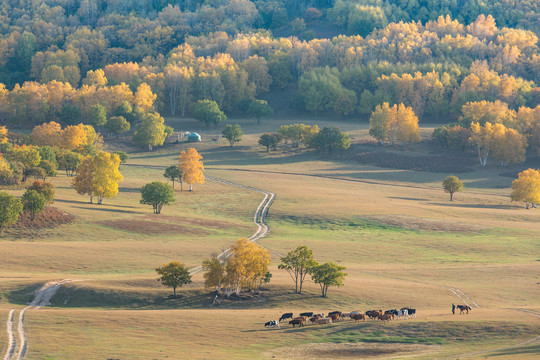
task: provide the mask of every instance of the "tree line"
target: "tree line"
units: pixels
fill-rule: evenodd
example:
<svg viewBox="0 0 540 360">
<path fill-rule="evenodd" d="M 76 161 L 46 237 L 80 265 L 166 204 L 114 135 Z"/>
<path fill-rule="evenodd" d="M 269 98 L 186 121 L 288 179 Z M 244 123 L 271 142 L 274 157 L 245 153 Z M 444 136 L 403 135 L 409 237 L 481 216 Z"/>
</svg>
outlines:
<svg viewBox="0 0 540 360">
<path fill-rule="evenodd" d="M 153 107 L 160 114 L 190 114 L 199 100 L 213 100 L 226 112 L 246 112 L 253 101 L 268 92 L 291 86 L 297 88 L 298 94 L 291 102 L 291 107 L 315 113 L 328 112 L 346 116 L 356 113 L 369 115 L 376 106 L 386 102 L 411 106 L 420 119 L 425 116 L 437 117 L 448 114 L 456 120 L 463 104 L 472 101 L 502 101 L 515 110 L 522 106 L 535 107 L 538 103 L 538 38 L 536 34 L 528 30 L 498 27 L 493 17 L 483 15 L 467 25 L 447 16 L 425 22 L 405 22 L 389 23 L 364 37 L 357 35 L 340 35 L 330 39 L 301 40 L 295 37 L 276 38 L 263 31 L 231 33 L 217 31 L 177 41 L 166 51 L 139 60 L 132 58 L 121 61 L 106 61 L 84 69 L 78 79 L 65 76 L 62 69 L 74 66 L 77 55 L 75 50 L 61 49 L 36 54 L 31 62 L 33 76 L 14 85 L 8 84 L 0 93 L 3 98 L 2 120 L 22 125 L 27 123 L 38 124 L 50 116 L 69 124 L 88 121 L 90 107 L 100 104 L 111 114 L 125 101 L 147 112 Z M 86 52 L 94 48 L 81 40 Z"/>
</svg>

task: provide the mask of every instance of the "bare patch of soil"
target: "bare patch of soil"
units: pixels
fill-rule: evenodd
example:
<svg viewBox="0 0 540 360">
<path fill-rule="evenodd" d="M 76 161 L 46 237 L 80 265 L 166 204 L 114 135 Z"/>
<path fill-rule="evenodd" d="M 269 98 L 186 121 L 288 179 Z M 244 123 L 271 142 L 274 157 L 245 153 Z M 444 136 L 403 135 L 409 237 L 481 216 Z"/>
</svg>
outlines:
<svg viewBox="0 0 540 360">
<path fill-rule="evenodd" d="M 364 152 L 355 152 L 351 155 L 352 159 L 365 164 L 372 164 L 379 167 L 407 170 L 443 173 L 463 173 L 472 171 L 471 167 L 474 163 L 474 160 L 463 154 L 448 154 L 426 155 L 408 155 L 385 151 L 366 151 Z"/>
<path fill-rule="evenodd" d="M 163 221 L 175 223 L 191 225 L 204 227 L 221 229 L 222 228 L 227 228 L 232 226 L 239 227 L 249 228 L 249 226 L 221 221 L 208 219 L 201 219 L 185 217 L 173 216 L 167 216 L 159 215 L 159 219 Z M 155 216 L 148 214 L 140 216 L 144 219 L 151 220 L 155 220 Z"/>
<path fill-rule="evenodd" d="M 153 234 L 157 235 L 172 234 L 177 234 L 179 233 L 191 235 L 208 235 L 210 232 L 201 229 L 163 222 L 162 222 L 128 219 L 123 219 L 121 220 L 109 220 L 96 222 L 96 224 L 102 225 L 116 229 L 142 234 L 149 235 Z"/>
<path fill-rule="evenodd" d="M 22 213 L 17 222 L 13 227 L 15 229 L 34 229 L 53 228 L 59 226 L 63 224 L 68 224 L 74 222 L 77 218 L 73 215 L 72 215 L 53 207 L 47 207 L 42 211 L 35 215 L 34 219 L 32 219 L 30 213 Z"/>
<path fill-rule="evenodd" d="M 482 227 L 470 224 L 465 224 L 456 222 L 436 220 L 399 215 L 375 215 L 373 216 L 364 216 L 364 218 L 393 226 L 412 230 L 431 231 L 456 232 L 477 232 L 483 229 Z"/>
<path fill-rule="evenodd" d="M 361 343 L 313 343 L 276 349 L 270 353 L 270 357 L 277 359 L 325 359 L 348 358 L 366 358 L 377 359 L 394 358 L 397 356 L 407 356 L 418 355 L 436 352 L 441 348 L 437 345 L 404 344 L 398 343 Z"/>
</svg>

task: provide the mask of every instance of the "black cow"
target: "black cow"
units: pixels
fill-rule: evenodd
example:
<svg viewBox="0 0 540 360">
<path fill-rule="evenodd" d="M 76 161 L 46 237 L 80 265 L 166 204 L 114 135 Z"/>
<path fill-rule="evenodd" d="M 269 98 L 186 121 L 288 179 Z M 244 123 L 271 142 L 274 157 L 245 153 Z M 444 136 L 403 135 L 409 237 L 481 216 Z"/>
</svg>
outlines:
<svg viewBox="0 0 540 360">
<path fill-rule="evenodd" d="M 308 317 L 308 318 L 313 316 L 314 313 L 312 312 L 303 312 L 305 313 L 300 313 L 300 316 L 304 316 Z"/>
<path fill-rule="evenodd" d="M 280 322 L 288 318 L 293 318 L 293 313 L 285 313 L 280 317 L 279 322 Z"/>
<path fill-rule="evenodd" d="M 271 328 L 275 326 L 278 326 L 276 327 L 280 328 L 280 326 L 279 322 L 275 320 L 271 320 L 271 321 L 266 322 L 264 326 L 267 327 Z"/>
<path fill-rule="evenodd" d="M 340 311 L 333 311 L 329 313 L 328 316 L 328 317 L 332 317 L 333 315 L 337 315 L 337 318 L 341 318 L 342 314 L 342 312 Z"/>
</svg>

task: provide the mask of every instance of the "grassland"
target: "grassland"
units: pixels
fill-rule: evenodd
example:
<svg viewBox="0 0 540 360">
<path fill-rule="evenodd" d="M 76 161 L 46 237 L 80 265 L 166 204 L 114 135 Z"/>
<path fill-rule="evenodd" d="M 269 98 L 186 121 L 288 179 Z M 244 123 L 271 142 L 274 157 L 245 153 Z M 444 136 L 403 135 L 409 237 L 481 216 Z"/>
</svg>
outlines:
<svg viewBox="0 0 540 360">
<path fill-rule="evenodd" d="M 202 274 L 195 275 L 194 282 L 181 290 L 179 299 L 166 299 L 170 292 L 157 284 L 153 268 L 164 262 L 177 259 L 192 267 L 230 245 L 236 238 L 248 236 L 255 230 L 250 218 L 262 196 L 210 181 L 195 187 L 193 192 L 177 191 L 177 203 L 163 209 L 163 216 L 152 215 L 150 208 L 139 204 L 139 188 L 149 181 L 162 180 L 162 167 L 175 164 L 178 153 L 189 145 L 173 143 L 150 153 L 131 148 L 128 143 L 107 142 L 108 148 L 129 150 L 131 158 L 121 169 L 124 178 L 119 195 L 100 206 L 90 204 L 70 187 L 70 178 L 60 175 L 53 180 L 57 191 L 55 207 L 78 217 L 76 223 L 39 231 L 9 232 L 0 240 L 0 316 L 6 319 L 9 308 L 21 308 L 41 282 L 62 277 L 83 280 L 64 287 L 52 300 L 54 307 L 27 312 L 26 328 L 29 341 L 28 359 L 76 359 L 103 358 L 134 359 L 198 358 L 287 358 L 305 344 L 319 343 L 344 344 L 376 343 L 371 355 L 428 358 L 445 358 L 469 353 L 470 358 L 498 355 L 494 358 L 533 358 L 538 355 L 537 341 L 507 349 L 539 335 L 540 317 L 512 309 L 528 308 L 540 314 L 540 298 L 538 294 L 540 213 L 509 201 L 510 178 L 498 175 L 506 170 L 493 165 L 458 175 L 465 183 L 465 192 L 457 194 L 452 204 L 439 185 L 447 174 L 386 169 L 342 159 L 330 159 L 307 150 L 284 147 L 268 154 L 256 144 L 261 132 L 274 132 L 280 124 L 299 122 L 293 119 L 266 121 L 259 126 L 251 120 L 239 120 L 246 134 L 240 146 L 230 148 L 224 140 L 209 141 L 219 131 L 202 129 L 189 120 L 169 119 L 177 130 L 200 130 L 205 140 L 195 145 L 204 158 L 207 174 L 275 192 L 277 196 L 267 219 L 272 232 L 260 243 L 272 251 L 272 282 L 262 294 L 243 301 L 225 302 L 217 308 L 209 307 L 213 295 L 202 288 Z M 393 323 L 337 324 L 331 328 L 265 330 L 261 324 L 285 311 L 391 308 L 411 305 L 418 309 L 418 319 Z M 348 276 L 344 288 L 331 288 L 327 300 L 318 297 L 318 285 L 307 282 L 305 295 L 294 295 L 288 274 L 277 269 L 280 255 L 303 243 L 311 247 L 319 261 L 334 261 L 347 267 Z M 449 315 L 451 303 L 461 302 L 448 288 L 459 288 L 481 306 L 467 315 Z M 378 148 L 369 142 L 365 125 L 342 121 L 341 128 L 350 132 L 353 142 L 371 151 Z M 404 149 L 385 149 L 399 153 L 424 154 L 437 149 L 422 144 Z M 393 355 L 381 351 L 401 344 L 418 346 Z M 333 353 L 351 357 L 362 355 L 341 347 Z M 325 120 L 302 119 L 306 123 L 330 124 Z M 431 126 L 423 127 L 423 136 L 429 137 Z M 0 332 L 0 346 L 5 344 L 5 333 Z"/>
</svg>

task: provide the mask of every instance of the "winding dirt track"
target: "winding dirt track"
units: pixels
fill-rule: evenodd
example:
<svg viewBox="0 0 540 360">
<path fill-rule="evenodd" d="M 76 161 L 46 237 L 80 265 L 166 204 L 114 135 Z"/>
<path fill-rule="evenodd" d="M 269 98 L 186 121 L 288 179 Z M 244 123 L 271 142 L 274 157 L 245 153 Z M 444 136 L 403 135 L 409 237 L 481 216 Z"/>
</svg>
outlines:
<svg viewBox="0 0 540 360">
<path fill-rule="evenodd" d="M 252 243 L 266 236 L 269 231 L 269 226 L 264 222 L 269 209 L 276 197 L 276 194 L 272 192 L 256 188 L 239 184 L 226 180 L 210 176 L 206 176 L 207 179 L 228 185 L 238 187 L 245 190 L 263 193 L 264 198 L 256 209 L 253 220 L 258 229 L 256 231 L 249 239 Z M 220 259 L 225 259 L 229 257 L 231 249 L 228 248 L 217 256 Z M 190 274 L 195 274 L 202 271 L 202 266 L 198 266 L 190 270 Z"/>
<path fill-rule="evenodd" d="M 73 280 L 65 279 L 66 280 L 50 281 L 43 285 L 40 289 L 36 291 L 35 297 L 29 305 L 21 310 L 18 317 L 17 328 L 18 342 L 15 337 L 13 321 L 14 317 L 15 309 L 10 310 L 7 323 L 8 345 L 4 356 L 4 360 L 22 360 L 26 354 L 27 348 L 27 338 L 24 329 L 24 320 L 26 311 L 33 308 L 38 309 L 41 307 L 50 305 L 50 300 L 62 285 Z M 18 352 L 14 351 L 18 345 Z"/>
</svg>

